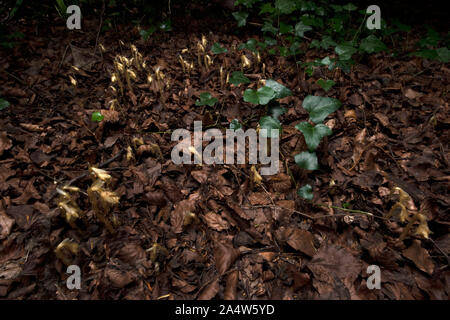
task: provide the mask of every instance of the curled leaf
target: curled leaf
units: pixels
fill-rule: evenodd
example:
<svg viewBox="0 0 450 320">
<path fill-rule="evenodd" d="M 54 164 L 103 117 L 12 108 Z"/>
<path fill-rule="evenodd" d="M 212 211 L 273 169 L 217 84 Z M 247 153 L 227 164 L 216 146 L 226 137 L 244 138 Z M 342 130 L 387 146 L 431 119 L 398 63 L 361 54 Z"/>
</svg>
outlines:
<svg viewBox="0 0 450 320">
<path fill-rule="evenodd" d="M 79 249 L 79 245 L 75 242 L 71 240 L 68 238 L 66 238 L 59 244 L 55 250 L 55 253 L 58 259 L 59 259 L 67 266 L 72 264 L 73 258 L 77 254 Z"/>
<path fill-rule="evenodd" d="M 112 178 L 111 177 L 106 170 L 101 169 L 93 167 L 91 167 L 89 171 L 99 179 L 103 181 L 108 181 Z"/>
<path fill-rule="evenodd" d="M 251 167 L 251 174 L 252 180 L 255 184 L 259 185 L 262 181 L 262 177 L 261 176 L 258 172 L 255 166 L 253 164 Z"/>
<path fill-rule="evenodd" d="M 115 192 L 106 190 L 103 190 L 99 192 L 99 194 L 103 202 L 108 204 L 112 206 L 118 204 L 119 202 L 119 198 Z"/>
<path fill-rule="evenodd" d="M 310 152 L 306 151 L 299 154 L 295 155 L 295 161 L 297 165 L 306 170 L 315 170 L 319 169 L 317 156 L 315 152 Z"/>
<path fill-rule="evenodd" d="M 312 186 L 308 184 L 305 185 L 299 189 L 298 188 L 298 192 L 297 192 L 299 196 L 307 200 L 312 200 L 313 198 Z"/>
<path fill-rule="evenodd" d="M 63 210 L 64 210 L 66 219 L 69 224 L 73 227 L 75 227 L 75 222 L 80 216 L 80 214 L 79 209 L 65 202 L 61 202 L 57 205 Z"/>
</svg>

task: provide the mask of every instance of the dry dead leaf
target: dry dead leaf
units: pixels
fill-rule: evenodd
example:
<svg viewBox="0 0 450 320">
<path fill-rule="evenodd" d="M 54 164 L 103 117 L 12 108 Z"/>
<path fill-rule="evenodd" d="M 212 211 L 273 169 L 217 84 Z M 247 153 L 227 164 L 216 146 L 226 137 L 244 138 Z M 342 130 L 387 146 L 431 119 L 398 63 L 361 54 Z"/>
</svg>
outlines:
<svg viewBox="0 0 450 320">
<path fill-rule="evenodd" d="M 105 275 L 106 277 L 114 287 L 121 288 L 122 288 L 133 282 L 135 280 L 133 275 L 131 272 L 119 270 L 114 266 L 108 266 L 105 270 Z"/>
<path fill-rule="evenodd" d="M 104 117 L 104 121 L 114 123 L 119 121 L 119 112 L 114 110 L 109 110 L 103 109 L 102 108 L 101 113 Z"/>
<path fill-rule="evenodd" d="M 271 204 L 271 202 L 268 195 L 264 192 L 253 192 L 248 196 L 249 202 L 250 200 L 251 205 L 267 205 Z"/>
<path fill-rule="evenodd" d="M 11 140 L 7 138 L 6 131 L 5 133 L 4 131 L 0 133 L 0 156 L 2 156 L 4 151 L 7 150 L 9 150 L 12 146 L 12 142 Z"/>
<path fill-rule="evenodd" d="M 360 275 L 361 269 L 361 262 L 352 255 L 348 249 L 332 244 L 329 244 L 322 246 L 307 265 L 314 275 L 315 278 L 323 282 L 330 284 L 334 283 L 336 277 L 343 281 L 346 280 L 352 282 Z"/>
<path fill-rule="evenodd" d="M 385 114 L 381 113 L 374 113 L 374 115 L 381 123 L 384 127 L 388 127 L 389 125 L 389 119 Z"/>
<path fill-rule="evenodd" d="M 316 252 L 314 245 L 314 236 L 309 232 L 305 230 L 297 229 L 291 229 L 287 231 L 290 233 L 287 237 L 287 243 L 293 248 L 311 257 L 313 257 Z"/>
<path fill-rule="evenodd" d="M 204 289 L 200 295 L 199 294 L 198 300 L 210 300 L 216 296 L 219 291 L 220 286 L 219 283 L 219 279 L 216 279 Z"/>
<path fill-rule="evenodd" d="M 236 300 L 237 298 L 237 286 L 239 278 L 239 272 L 240 271 L 236 270 L 232 272 L 227 276 L 226 287 L 224 293 L 224 300 Z"/>
<path fill-rule="evenodd" d="M 407 88 L 404 94 L 407 98 L 412 99 L 416 99 L 418 97 L 422 96 L 422 94 L 410 88 Z"/>
<path fill-rule="evenodd" d="M 239 250 L 228 244 L 224 244 L 217 242 L 214 251 L 214 256 L 216 267 L 220 275 L 223 275 L 233 264 L 237 258 L 240 254 Z"/>
<path fill-rule="evenodd" d="M 209 213 L 205 214 L 204 218 L 208 226 L 213 229 L 218 231 L 227 230 L 229 227 L 229 223 L 225 220 L 219 215 L 213 212 L 207 212 Z"/>
<path fill-rule="evenodd" d="M 20 126 L 24 128 L 29 131 L 34 132 L 43 132 L 45 129 L 38 125 L 26 123 L 20 123 Z"/>
<path fill-rule="evenodd" d="M 363 101 L 361 97 L 358 93 L 354 93 L 348 98 L 348 102 L 353 105 L 356 106 L 360 106 L 363 102 Z"/>
<path fill-rule="evenodd" d="M 5 239 L 10 233 L 12 227 L 14 223 L 14 219 L 13 219 L 6 215 L 6 213 L 0 207 L 0 240 Z"/>
<path fill-rule="evenodd" d="M 403 256 L 407 258 L 413 262 L 419 269 L 431 275 L 434 270 L 434 265 L 432 259 L 429 254 L 427 250 L 422 247 L 419 240 L 414 240 L 410 247 L 402 251 Z"/>
</svg>

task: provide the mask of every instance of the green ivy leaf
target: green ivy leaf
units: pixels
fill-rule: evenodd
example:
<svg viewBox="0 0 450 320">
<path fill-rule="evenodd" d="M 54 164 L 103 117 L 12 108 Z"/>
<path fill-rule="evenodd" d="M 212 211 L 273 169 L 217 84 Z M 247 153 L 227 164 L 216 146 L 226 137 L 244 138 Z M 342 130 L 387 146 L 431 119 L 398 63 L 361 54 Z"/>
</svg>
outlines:
<svg viewBox="0 0 450 320">
<path fill-rule="evenodd" d="M 323 19 L 314 15 L 313 15 L 306 14 L 301 17 L 301 20 L 305 25 L 318 27 L 319 28 L 323 28 L 324 25 L 323 20 Z"/>
<path fill-rule="evenodd" d="M 320 16 L 324 16 L 325 14 L 325 9 L 322 7 L 318 7 L 315 9 L 315 13 Z"/>
<path fill-rule="evenodd" d="M 291 45 L 289 49 L 290 54 L 292 55 L 296 55 L 302 53 L 302 51 L 300 49 L 300 42 L 294 41 Z"/>
<path fill-rule="evenodd" d="M 254 4 L 255 3 L 261 1 L 259 0 L 237 0 L 234 2 L 234 6 L 244 5 L 244 6 L 248 8 L 252 8 Z"/>
<path fill-rule="evenodd" d="M 332 130 L 327 126 L 323 124 L 318 124 L 314 126 L 307 122 L 302 122 L 294 126 L 303 133 L 306 143 L 310 151 L 312 151 L 316 149 L 320 143 L 321 139 L 326 136 L 332 135 Z"/>
<path fill-rule="evenodd" d="M 428 28 L 427 35 L 425 38 L 420 39 L 419 43 L 418 41 L 419 46 L 423 48 L 430 47 L 436 47 L 441 39 L 441 37 L 439 33 L 434 30 L 430 28 Z"/>
<path fill-rule="evenodd" d="M 274 105 L 269 107 L 269 114 L 275 119 L 277 119 L 283 114 L 287 111 L 287 110 L 288 109 L 281 107 L 278 103 Z"/>
<path fill-rule="evenodd" d="M 254 3 L 261 1 L 259 0 L 236 0 L 234 3 L 235 6 L 243 5 L 248 8 L 252 8 Z"/>
<path fill-rule="evenodd" d="M 200 99 L 197 99 L 195 105 L 198 106 L 203 106 L 207 105 L 210 106 L 214 106 L 218 99 L 211 96 L 211 94 L 207 92 L 205 92 L 200 94 Z"/>
<path fill-rule="evenodd" d="M 297 194 L 304 199 L 308 200 L 312 200 L 313 198 L 313 194 L 311 185 L 307 184 L 302 187 L 298 189 Z"/>
<path fill-rule="evenodd" d="M 409 32 L 411 30 L 411 26 L 404 24 L 403 24 L 398 21 L 394 21 L 394 23 L 396 30 L 397 30 L 401 32 Z"/>
<path fill-rule="evenodd" d="M 289 56 L 289 49 L 286 47 L 282 47 L 280 46 L 279 48 L 280 56 L 286 57 Z"/>
<path fill-rule="evenodd" d="M 164 21 L 159 24 L 159 28 L 163 31 L 167 32 L 172 30 L 172 26 L 171 21 L 169 18 L 168 20 Z"/>
<path fill-rule="evenodd" d="M 306 25 L 302 22 L 300 22 L 295 25 L 295 32 L 294 32 L 296 36 L 300 37 L 304 37 L 304 33 L 313 29 L 311 27 Z"/>
<path fill-rule="evenodd" d="M 244 92 L 243 98 L 245 102 L 248 102 L 254 104 L 259 104 L 259 99 L 257 91 L 250 89 L 246 89 Z"/>
<path fill-rule="evenodd" d="M 330 4 L 330 5 L 336 13 L 342 12 L 343 11 L 343 7 L 342 5 L 338 5 Z"/>
<path fill-rule="evenodd" d="M 296 8 L 296 5 L 295 1 L 291 0 L 276 0 L 275 3 L 275 8 L 279 10 L 282 14 L 289 14 L 293 12 Z"/>
<path fill-rule="evenodd" d="M 328 115 L 337 110 L 341 106 L 341 102 L 338 100 L 333 98 L 308 95 L 304 100 L 302 105 L 304 109 L 308 111 L 311 120 L 315 123 L 321 123 Z"/>
<path fill-rule="evenodd" d="M 272 13 L 276 10 L 275 9 L 270 3 L 264 3 L 261 7 L 261 9 L 259 13 L 260 15 L 266 13 Z"/>
<path fill-rule="evenodd" d="M 98 112 L 93 112 L 91 117 L 91 121 L 96 122 L 101 122 L 104 118 L 104 117 L 101 113 L 97 111 Z"/>
<path fill-rule="evenodd" d="M 233 12 L 232 14 L 236 21 L 237 21 L 237 25 L 238 27 L 242 27 L 246 25 L 247 19 L 249 14 L 246 12 Z"/>
<path fill-rule="evenodd" d="M 258 40 L 257 45 L 260 49 L 264 51 L 267 47 L 267 44 L 264 42 L 259 42 Z"/>
<path fill-rule="evenodd" d="M 316 82 L 326 91 L 329 91 L 334 85 L 336 83 L 332 80 L 328 80 L 320 79 Z"/>
<path fill-rule="evenodd" d="M 264 43 L 268 46 L 272 46 L 277 44 L 277 40 L 269 37 L 265 37 L 265 39 Z"/>
<path fill-rule="evenodd" d="M 436 60 L 438 57 L 436 50 L 430 49 L 425 49 L 419 51 L 410 53 L 409 55 L 411 55 L 419 57 L 426 59 L 432 60 Z"/>
<path fill-rule="evenodd" d="M 229 83 L 230 83 L 236 86 L 240 84 L 245 84 L 250 83 L 250 80 L 240 71 L 234 71 L 229 79 Z"/>
<path fill-rule="evenodd" d="M 349 3 L 345 5 L 342 8 L 345 10 L 349 11 L 353 11 L 357 9 L 357 7 L 351 3 Z"/>
<path fill-rule="evenodd" d="M 375 36 L 373 35 L 369 35 L 369 36 L 363 39 L 360 44 L 360 49 L 368 53 L 374 53 L 386 50 L 387 48 L 385 44 L 379 39 Z"/>
<path fill-rule="evenodd" d="M 341 44 L 335 47 L 335 51 L 339 56 L 341 60 L 347 60 L 351 59 L 352 55 L 358 50 L 351 45 Z"/>
<path fill-rule="evenodd" d="M 331 59 L 331 58 L 327 56 L 328 57 L 326 57 L 319 61 L 319 65 L 325 65 L 327 66 L 329 70 L 333 70 L 335 67 L 336 63 L 335 59 Z"/>
<path fill-rule="evenodd" d="M 247 49 L 251 51 L 256 53 L 258 51 L 257 48 L 257 41 L 254 39 L 250 39 L 245 43 L 241 44 L 238 48 L 239 50 L 246 49 Z"/>
<path fill-rule="evenodd" d="M 440 48 L 436 49 L 437 56 L 439 61 L 446 63 L 450 61 L 450 50 L 449 50 L 445 47 Z"/>
<path fill-rule="evenodd" d="M 331 25 L 333 31 L 337 33 L 340 33 L 344 28 L 344 21 L 342 17 L 343 16 L 335 16 L 329 20 L 330 25 Z"/>
<path fill-rule="evenodd" d="M 275 136 L 277 134 L 273 131 L 277 130 L 276 131 L 278 134 L 278 138 L 281 134 L 282 128 L 279 120 L 272 118 L 274 117 L 268 116 L 262 116 L 259 123 L 260 125 L 260 129 L 264 129 L 268 130 L 264 133 L 262 133 L 262 137 L 267 138 L 271 138 Z"/>
<path fill-rule="evenodd" d="M 259 102 L 259 104 L 264 105 L 268 103 L 275 97 L 275 91 L 271 88 L 266 85 L 258 89 L 257 91 Z"/>
<path fill-rule="evenodd" d="M 7 100 L 3 99 L 0 99 L 0 111 L 7 108 L 7 106 L 8 108 L 10 104 Z"/>
<path fill-rule="evenodd" d="M 245 102 L 249 102 L 253 104 L 257 104 L 264 105 L 268 103 L 274 98 L 275 94 L 274 90 L 272 88 L 265 86 L 263 86 L 256 91 L 251 89 L 246 89 L 244 92 L 244 97 L 243 97 Z"/>
<path fill-rule="evenodd" d="M 233 119 L 230 124 L 230 129 L 234 131 L 238 130 L 242 128 L 242 124 L 240 123 L 238 119 Z"/>
<path fill-rule="evenodd" d="M 265 86 L 271 88 L 275 93 L 274 99 L 279 99 L 287 97 L 292 95 L 292 94 L 291 90 L 274 80 L 270 79 L 269 79 L 265 81 Z"/>
<path fill-rule="evenodd" d="M 322 48 L 326 50 L 331 46 L 336 46 L 336 42 L 334 42 L 330 36 L 324 36 L 321 41 L 320 44 L 321 48 Z"/>
<path fill-rule="evenodd" d="M 311 152 L 305 151 L 301 153 L 296 155 L 295 156 L 295 161 L 297 165 L 306 170 L 315 170 L 319 169 L 317 156 L 315 152 Z"/>
<path fill-rule="evenodd" d="M 141 37 L 145 40 L 147 40 L 151 34 L 152 35 L 155 32 L 157 28 L 155 27 L 157 26 L 151 26 L 149 29 L 145 30 L 141 30 L 140 33 Z"/>
<path fill-rule="evenodd" d="M 292 25 L 289 25 L 282 22 L 280 22 L 279 31 L 280 34 L 285 34 L 292 33 L 294 29 Z"/>
<path fill-rule="evenodd" d="M 320 48 L 320 43 L 317 39 L 313 39 L 311 42 L 309 47 L 312 48 Z"/>
<path fill-rule="evenodd" d="M 211 51 L 213 54 L 217 54 L 226 53 L 227 51 L 227 49 L 223 47 L 218 43 L 214 43 L 211 47 Z"/>
<path fill-rule="evenodd" d="M 276 34 L 278 30 L 277 28 L 273 27 L 272 23 L 268 21 L 265 21 L 262 28 L 260 29 L 264 32 L 269 32 L 273 34 Z"/>
<path fill-rule="evenodd" d="M 313 3 L 315 2 L 309 1 L 299 1 L 298 6 L 299 4 L 299 9 L 302 11 L 314 11 L 319 8 Z"/>
</svg>

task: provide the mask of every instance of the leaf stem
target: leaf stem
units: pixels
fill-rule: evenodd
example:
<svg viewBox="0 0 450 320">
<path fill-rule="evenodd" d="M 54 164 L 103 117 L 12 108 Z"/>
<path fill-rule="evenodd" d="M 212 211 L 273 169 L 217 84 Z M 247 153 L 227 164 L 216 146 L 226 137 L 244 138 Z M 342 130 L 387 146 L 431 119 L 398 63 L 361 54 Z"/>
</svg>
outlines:
<svg viewBox="0 0 450 320">
<path fill-rule="evenodd" d="M 363 214 L 375 217 L 372 213 L 364 211 L 351 209 L 330 205 L 321 204 L 317 204 L 318 206 L 330 208 L 343 211 L 345 212 L 356 213 Z"/>
</svg>

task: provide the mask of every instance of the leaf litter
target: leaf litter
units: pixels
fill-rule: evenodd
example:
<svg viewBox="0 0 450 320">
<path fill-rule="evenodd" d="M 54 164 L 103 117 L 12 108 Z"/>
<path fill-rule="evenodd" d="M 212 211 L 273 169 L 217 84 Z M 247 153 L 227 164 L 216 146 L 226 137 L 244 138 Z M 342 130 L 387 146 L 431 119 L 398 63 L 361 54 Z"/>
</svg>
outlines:
<svg viewBox="0 0 450 320">
<path fill-rule="evenodd" d="M 396 58 L 381 54 L 373 56 L 369 65 L 356 65 L 349 75 L 335 74 L 327 96 L 344 101 L 344 106 L 325 124 L 336 132 L 319 145 L 321 171 L 313 177 L 294 163 L 294 155 L 308 148 L 294 124 L 307 120 L 306 113 L 300 107 L 305 97 L 319 92 L 318 77 L 307 77 L 284 57 L 264 56 L 266 64 L 265 75 L 259 68 L 234 77 L 232 86 L 225 86 L 216 67 L 223 64 L 229 73 L 244 60 L 251 69 L 251 58 L 232 54 L 240 39 L 228 31 L 234 27 L 226 21 L 222 24 L 207 17 L 193 24 L 184 24 L 172 34 L 170 41 L 143 40 L 132 30 L 119 26 L 149 65 L 160 66 L 153 79 L 166 79 L 158 84 L 138 77 L 120 99 L 108 88 L 116 54 L 123 53 L 114 33 L 108 31 L 101 37 L 107 52 L 102 57 L 91 55 L 94 38 L 87 34 L 81 39 L 63 35 L 47 25 L 50 42 L 38 35 L 30 36 L 30 48 L 16 48 L 13 55 L 2 57 L 2 69 L 20 77 L 23 84 L 1 72 L 2 94 L 12 104 L 0 113 L 0 297 L 10 299 L 399 299 L 448 299 L 449 289 L 448 183 L 449 179 L 449 106 L 441 87 L 436 85 L 434 77 L 448 83 L 450 69 L 431 63 L 428 72 L 412 77 L 422 67 L 420 58 Z M 242 100 L 246 79 L 276 79 L 292 90 L 293 95 L 282 100 L 282 104 L 294 106 L 284 115 L 280 171 L 276 176 L 262 177 L 250 165 L 204 166 L 175 165 L 169 160 L 173 144 L 169 132 L 178 128 L 189 128 L 196 119 L 222 125 L 236 120 L 256 129 L 259 111 Z M 73 229 L 57 206 L 56 187 L 69 185 L 86 190 L 91 184 L 88 169 L 101 163 L 110 177 L 109 188 L 120 199 L 118 207 L 112 210 L 117 219 L 112 233 L 98 219 L 87 198 L 80 194 L 74 198 L 83 214 L 85 225 Z M 202 62 L 204 69 L 187 68 L 187 61 L 197 61 L 197 56 L 184 55 L 181 65 L 178 53 L 200 41 L 205 25 L 213 31 L 203 38 L 210 44 L 220 43 L 222 49 L 211 65 L 206 57 Z M 66 267 L 68 263 L 79 265 L 84 272 L 81 291 L 72 292 L 65 287 Z M 373 264 L 379 265 L 382 273 L 382 290 L 368 290 L 366 268 Z M 313 202 L 304 201 L 296 195 L 295 180 L 313 185 Z M 200 106 L 194 104 L 206 90 L 219 100 Z M 91 122 L 92 112 L 101 112 L 104 121 Z M 69 57 L 63 58 L 65 46 L 70 46 Z M 56 250 L 62 242 L 68 251 Z M 319 55 L 314 48 L 307 55 Z"/>
</svg>

